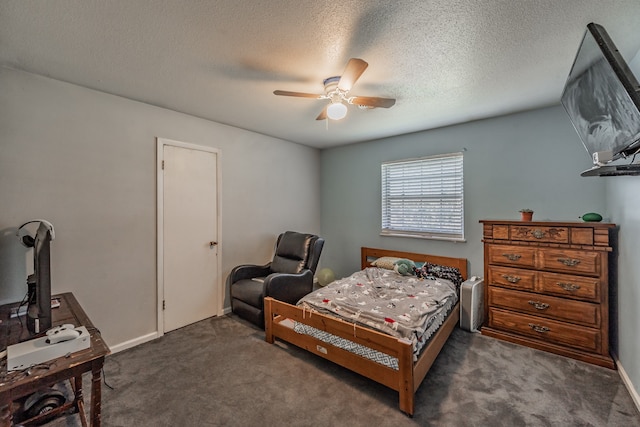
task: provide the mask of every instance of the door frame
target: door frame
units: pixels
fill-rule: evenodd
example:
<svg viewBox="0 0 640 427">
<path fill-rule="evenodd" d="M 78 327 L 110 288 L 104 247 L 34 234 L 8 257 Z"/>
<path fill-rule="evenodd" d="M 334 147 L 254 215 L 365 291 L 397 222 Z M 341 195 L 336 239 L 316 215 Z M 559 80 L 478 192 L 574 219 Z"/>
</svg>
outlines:
<svg viewBox="0 0 640 427">
<path fill-rule="evenodd" d="M 221 178 L 220 162 L 221 151 L 220 149 L 183 142 L 164 138 L 157 137 L 157 163 L 156 167 L 157 173 L 157 205 L 156 209 L 157 221 L 157 320 L 156 329 L 157 327 L 157 336 L 160 337 L 164 335 L 164 317 L 163 313 L 164 289 L 164 209 L 164 177 L 163 172 L 164 146 L 172 146 L 206 152 L 216 153 L 216 219 L 217 239 L 216 276 L 215 280 L 218 285 L 218 307 L 216 307 L 216 315 L 220 316 L 224 314 L 223 310 L 224 302 L 224 290 L 225 286 L 222 283 L 221 266 L 222 250 L 221 219 L 221 207 L 220 198 Z"/>
</svg>

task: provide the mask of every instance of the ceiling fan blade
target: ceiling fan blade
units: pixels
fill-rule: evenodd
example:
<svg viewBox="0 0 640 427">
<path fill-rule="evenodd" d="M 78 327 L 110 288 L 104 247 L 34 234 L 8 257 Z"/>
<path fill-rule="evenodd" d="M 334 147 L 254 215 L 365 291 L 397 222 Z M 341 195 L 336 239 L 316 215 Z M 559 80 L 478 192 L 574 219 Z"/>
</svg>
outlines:
<svg viewBox="0 0 640 427">
<path fill-rule="evenodd" d="M 368 63 L 361 59 L 357 58 L 351 58 L 341 76 L 338 86 L 339 89 L 343 91 L 348 92 L 353 86 L 358 79 L 366 69 L 368 67 Z"/>
<path fill-rule="evenodd" d="M 323 120 L 327 119 L 327 108 L 326 106 L 318 116 L 316 119 L 317 120 Z"/>
<path fill-rule="evenodd" d="M 350 97 L 350 103 L 360 106 L 371 107 L 376 107 L 389 108 L 393 106 L 396 101 L 395 99 L 374 97 Z"/>
<path fill-rule="evenodd" d="M 276 95 L 282 96 L 286 96 L 301 97 L 310 98 L 321 99 L 323 95 L 313 94 L 309 93 L 295 92 L 289 91 L 275 90 L 273 93 Z"/>
</svg>

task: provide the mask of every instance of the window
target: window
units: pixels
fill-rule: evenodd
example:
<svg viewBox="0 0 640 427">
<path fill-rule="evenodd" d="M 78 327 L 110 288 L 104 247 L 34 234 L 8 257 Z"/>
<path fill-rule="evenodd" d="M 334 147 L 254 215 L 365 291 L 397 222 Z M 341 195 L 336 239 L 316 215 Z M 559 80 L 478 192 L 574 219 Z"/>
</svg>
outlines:
<svg viewBox="0 0 640 427">
<path fill-rule="evenodd" d="M 464 237 L 463 172 L 463 153 L 454 153 L 442 155 L 382 163 L 382 235 L 404 236 L 463 241 Z"/>
</svg>

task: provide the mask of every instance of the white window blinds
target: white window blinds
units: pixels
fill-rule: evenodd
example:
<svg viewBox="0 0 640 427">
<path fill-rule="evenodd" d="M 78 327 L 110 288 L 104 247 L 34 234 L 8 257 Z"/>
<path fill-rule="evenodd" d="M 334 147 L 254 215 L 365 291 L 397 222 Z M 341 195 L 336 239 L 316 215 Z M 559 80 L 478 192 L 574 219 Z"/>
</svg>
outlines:
<svg viewBox="0 0 640 427">
<path fill-rule="evenodd" d="M 463 153 L 453 153 L 444 155 L 382 163 L 382 234 L 453 240 L 464 240 L 463 169 Z"/>
</svg>

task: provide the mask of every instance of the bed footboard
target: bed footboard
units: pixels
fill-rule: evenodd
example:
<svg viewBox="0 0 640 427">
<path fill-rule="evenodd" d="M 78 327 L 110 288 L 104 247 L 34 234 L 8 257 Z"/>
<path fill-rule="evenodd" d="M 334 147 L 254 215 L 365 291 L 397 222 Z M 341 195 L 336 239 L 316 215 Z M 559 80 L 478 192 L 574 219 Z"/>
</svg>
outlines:
<svg viewBox="0 0 640 427">
<path fill-rule="evenodd" d="M 458 305 L 453 311 L 440 329 L 434 336 L 431 343 L 423 352 L 418 360 L 414 365 L 411 342 L 400 339 L 329 316 L 315 312 L 306 311 L 301 308 L 268 297 L 264 299 L 265 315 L 265 340 L 273 344 L 276 338 L 297 346 L 384 385 L 399 392 L 399 409 L 412 417 L 414 410 L 414 394 L 457 322 L 458 314 Z M 398 358 L 399 370 L 393 369 L 320 340 L 314 337 L 295 332 L 292 327 L 282 324 L 287 319 L 297 321 Z"/>
<path fill-rule="evenodd" d="M 271 344 L 277 338 L 295 345 L 387 386 L 399 392 L 402 387 L 412 391 L 413 384 L 412 377 L 413 366 L 412 346 L 410 342 L 403 340 L 329 316 L 315 312 L 306 311 L 301 308 L 270 298 L 265 298 L 265 340 Z M 398 371 L 320 340 L 311 336 L 295 332 L 292 327 L 281 324 L 285 319 L 290 319 L 382 352 L 398 359 L 399 369 Z M 400 387 L 398 372 L 403 372 L 402 376 L 407 377 L 403 380 L 404 386 Z"/>
</svg>

